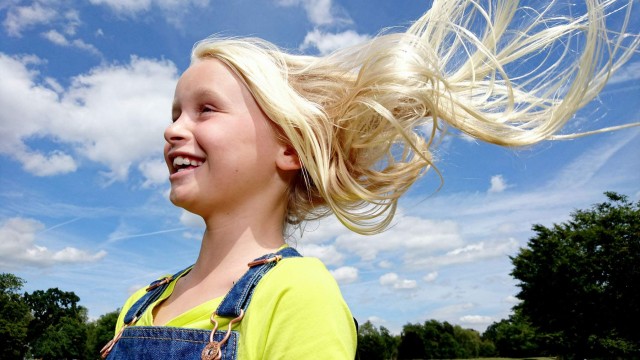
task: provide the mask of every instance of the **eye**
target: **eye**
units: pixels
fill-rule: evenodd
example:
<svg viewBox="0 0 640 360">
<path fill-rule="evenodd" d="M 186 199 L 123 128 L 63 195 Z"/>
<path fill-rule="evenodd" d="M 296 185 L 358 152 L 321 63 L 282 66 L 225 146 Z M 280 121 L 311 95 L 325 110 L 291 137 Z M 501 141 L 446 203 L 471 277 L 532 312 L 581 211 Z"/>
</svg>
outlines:
<svg viewBox="0 0 640 360">
<path fill-rule="evenodd" d="M 213 106 L 209 105 L 202 105 L 200 109 L 200 113 L 216 112 L 217 111 Z"/>
<path fill-rule="evenodd" d="M 181 111 L 177 110 L 173 110 L 172 112 L 171 119 L 172 123 L 174 123 L 178 120 L 181 115 Z"/>
</svg>

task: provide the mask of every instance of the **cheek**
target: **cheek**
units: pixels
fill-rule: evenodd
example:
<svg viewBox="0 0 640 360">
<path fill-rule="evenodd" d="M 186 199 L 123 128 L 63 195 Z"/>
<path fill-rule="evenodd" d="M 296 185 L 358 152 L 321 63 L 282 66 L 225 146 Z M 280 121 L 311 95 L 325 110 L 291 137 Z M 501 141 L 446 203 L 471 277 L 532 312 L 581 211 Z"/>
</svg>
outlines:
<svg viewBox="0 0 640 360">
<path fill-rule="evenodd" d="M 165 143 L 163 152 L 165 161 L 168 167 L 171 168 L 171 165 L 168 157 L 168 153 L 170 149 L 170 145 L 171 144 Z"/>
<path fill-rule="evenodd" d="M 261 121 L 256 122 L 253 130 L 256 137 L 256 146 L 259 152 L 270 153 L 279 147 L 280 143 L 277 137 L 277 131 L 271 126 L 270 120 L 266 119 L 261 119 Z"/>
</svg>

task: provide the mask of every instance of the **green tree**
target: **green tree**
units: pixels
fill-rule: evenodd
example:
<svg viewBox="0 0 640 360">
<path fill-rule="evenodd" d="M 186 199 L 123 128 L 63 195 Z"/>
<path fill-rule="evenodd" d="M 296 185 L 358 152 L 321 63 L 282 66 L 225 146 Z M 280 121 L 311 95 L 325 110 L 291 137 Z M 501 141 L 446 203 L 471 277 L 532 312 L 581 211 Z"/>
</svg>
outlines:
<svg viewBox="0 0 640 360">
<path fill-rule="evenodd" d="M 86 325 L 81 319 L 72 317 L 63 317 L 57 323 L 45 328 L 41 336 L 32 342 L 32 353 L 36 358 L 43 359 L 74 359 L 83 358 L 86 352 Z"/>
<path fill-rule="evenodd" d="M 117 310 L 103 315 L 97 320 L 88 324 L 87 329 L 87 352 L 84 358 L 89 359 L 96 360 L 100 359 L 100 351 L 104 345 L 112 339 L 114 335 L 114 331 L 119 313 L 121 311 Z"/>
<path fill-rule="evenodd" d="M 380 329 L 380 333 L 386 348 L 385 355 L 387 359 L 397 359 L 398 353 L 398 347 L 400 343 L 400 337 L 392 335 L 388 329 L 381 325 Z"/>
<path fill-rule="evenodd" d="M 10 273 L 2 273 L 0 276 L 0 359 L 23 359 L 27 349 L 27 335 L 28 325 L 31 318 L 29 308 L 22 297 L 19 293 L 24 284 L 24 280 Z"/>
<path fill-rule="evenodd" d="M 441 323 L 436 320 L 429 320 L 424 323 L 423 328 L 423 339 L 425 346 L 425 350 L 426 358 L 431 359 L 453 358 L 457 357 L 458 345 L 454 333 L 454 327 L 447 322 Z"/>
<path fill-rule="evenodd" d="M 25 301 L 30 307 L 33 318 L 28 327 L 28 337 L 31 348 L 32 356 L 46 360 L 51 359 L 75 359 L 83 357 L 86 351 L 86 324 L 87 320 L 86 309 L 77 305 L 80 299 L 72 292 L 61 291 L 57 288 L 52 288 L 45 291 L 37 290 L 30 294 L 24 294 Z"/>
<path fill-rule="evenodd" d="M 492 341 L 488 339 L 482 338 L 481 342 L 478 356 L 481 358 L 486 357 L 494 357 L 498 355 L 498 353 L 495 345 Z"/>
<path fill-rule="evenodd" d="M 613 358 L 618 357 L 627 358 L 640 356 L 640 332 L 636 329 L 640 319 L 640 292 L 637 287 L 640 281 L 640 203 L 629 202 L 626 196 L 607 191 L 608 201 L 598 204 L 587 210 L 578 210 L 571 214 L 571 220 L 548 228 L 541 225 L 533 225 L 536 235 L 527 244 L 512 260 L 514 268 L 511 274 L 520 281 L 518 298 L 523 301 L 517 306 L 540 332 L 546 348 L 568 358 L 601 357 Z"/>
<path fill-rule="evenodd" d="M 490 341 L 495 345 L 495 349 L 500 356 L 509 357 L 532 357 L 544 354 L 540 347 L 540 340 L 535 330 L 529 321 L 519 313 L 521 311 L 516 311 L 508 318 L 491 324 L 483 334 L 483 338 Z"/>
<path fill-rule="evenodd" d="M 385 358 L 383 354 L 385 350 L 385 345 L 380 334 L 373 324 L 369 320 L 359 327 L 358 332 L 358 359 L 377 360 L 384 360 Z"/>
<path fill-rule="evenodd" d="M 471 329 L 465 329 L 459 326 L 460 325 L 455 325 L 453 329 L 455 339 L 457 344 L 456 349 L 456 358 L 475 358 L 480 356 L 480 352 L 482 341 L 480 334 L 476 331 Z"/>
<path fill-rule="evenodd" d="M 381 326 L 379 331 L 369 320 L 359 327 L 358 332 L 358 353 L 357 358 L 364 360 L 381 360 L 394 359 L 397 354 L 397 349 L 399 341 L 396 337 L 392 336 L 386 328 Z"/>
<path fill-rule="evenodd" d="M 424 328 L 419 324 L 407 324 L 403 326 L 400 343 L 398 347 L 398 359 L 426 359 L 427 357 L 425 350 L 424 333 Z"/>
<path fill-rule="evenodd" d="M 483 341 L 477 331 L 470 329 L 465 329 L 457 325 L 452 325 L 446 321 L 442 323 L 436 320 L 428 320 L 423 325 L 417 324 L 408 324 L 404 326 L 399 345 L 398 356 L 399 359 L 436 359 L 459 358 L 475 358 L 481 355 L 491 356 L 495 351 L 493 344 L 489 341 Z"/>
</svg>

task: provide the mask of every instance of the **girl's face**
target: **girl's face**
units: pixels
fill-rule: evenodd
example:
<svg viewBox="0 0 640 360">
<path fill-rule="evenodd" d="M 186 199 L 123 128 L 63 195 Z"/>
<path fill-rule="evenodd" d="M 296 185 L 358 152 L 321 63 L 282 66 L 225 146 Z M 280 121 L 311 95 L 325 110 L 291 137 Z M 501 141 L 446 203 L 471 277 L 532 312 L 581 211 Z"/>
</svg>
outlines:
<svg viewBox="0 0 640 360">
<path fill-rule="evenodd" d="M 199 215 L 205 216 L 217 211 L 229 213 L 236 207 L 250 205 L 252 201 L 264 201 L 265 191 L 282 180 L 278 173 L 277 158 L 283 151 L 283 145 L 277 139 L 268 119 L 240 79 L 224 63 L 214 59 L 202 59 L 192 64 L 184 73 L 177 84 L 172 111 L 173 122 L 165 131 L 166 145 L 164 151 L 165 158 L 170 174 L 171 189 L 170 198 L 173 203 Z"/>
</svg>

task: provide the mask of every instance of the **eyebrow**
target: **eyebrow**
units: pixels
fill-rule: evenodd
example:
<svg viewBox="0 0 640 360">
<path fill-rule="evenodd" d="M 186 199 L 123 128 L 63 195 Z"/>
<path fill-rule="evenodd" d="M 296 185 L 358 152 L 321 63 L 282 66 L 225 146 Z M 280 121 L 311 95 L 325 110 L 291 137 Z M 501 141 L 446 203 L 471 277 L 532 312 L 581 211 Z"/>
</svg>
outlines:
<svg viewBox="0 0 640 360">
<path fill-rule="evenodd" d="M 218 91 L 213 90 L 206 88 L 198 88 L 192 92 L 190 96 L 200 102 L 203 99 L 212 99 L 215 105 L 220 107 L 224 107 L 229 102 L 228 98 Z M 174 97 L 174 101 L 172 103 L 172 113 L 176 111 L 180 108 L 180 104 Z"/>
<path fill-rule="evenodd" d="M 196 89 L 193 93 L 193 97 L 197 99 L 207 98 L 211 98 L 216 101 L 225 103 L 228 102 L 228 98 L 222 93 L 220 91 L 208 89 L 209 88 L 198 88 L 200 89 Z"/>
</svg>

